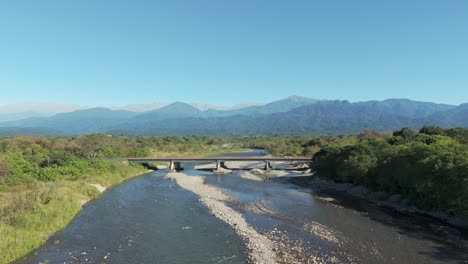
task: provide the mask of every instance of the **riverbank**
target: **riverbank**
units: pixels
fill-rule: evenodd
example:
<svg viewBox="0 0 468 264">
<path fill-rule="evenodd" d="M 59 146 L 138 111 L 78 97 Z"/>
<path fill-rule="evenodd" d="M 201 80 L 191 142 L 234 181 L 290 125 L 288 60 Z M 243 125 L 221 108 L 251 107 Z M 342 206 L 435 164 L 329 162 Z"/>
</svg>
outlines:
<svg viewBox="0 0 468 264">
<path fill-rule="evenodd" d="M 400 213 L 411 215 L 419 215 L 429 217 L 460 229 L 465 230 L 468 234 L 468 222 L 464 219 L 455 216 L 451 216 L 442 212 L 427 211 L 418 208 L 410 204 L 408 199 L 399 194 L 389 194 L 385 192 L 373 192 L 363 186 L 358 186 L 348 183 L 339 183 L 329 180 L 323 179 L 315 175 L 309 176 L 287 177 L 287 181 L 299 186 L 311 188 L 317 191 L 321 191 L 331 196 L 338 194 L 338 196 L 345 195 L 351 196 L 355 198 L 362 199 L 375 204 L 378 206 L 390 209 Z M 318 196 L 317 199 L 329 202 L 336 202 L 335 199 L 328 197 L 322 197 Z"/>
<path fill-rule="evenodd" d="M 114 162 L 116 170 L 98 175 L 90 175 L 74 180 L 61 180 L 45 182 L 32 182 L 26 185 L 6 187 L 0 194 L 0 253 L 0 263 L 8 263 L 25 255 L 39 247 L 52 235 L 66 226 L 87 202 L 100 196 L 103 191 L 121 183 L 126 180 L 147 172 L 143 167 L 130 165 L 123 162 Z"/>
</svg>

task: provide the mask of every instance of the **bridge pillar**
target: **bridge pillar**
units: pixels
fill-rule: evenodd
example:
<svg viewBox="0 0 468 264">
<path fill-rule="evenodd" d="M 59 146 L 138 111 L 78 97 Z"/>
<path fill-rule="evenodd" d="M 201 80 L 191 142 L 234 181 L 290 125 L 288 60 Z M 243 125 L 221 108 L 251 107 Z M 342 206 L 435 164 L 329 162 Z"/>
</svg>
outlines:
<svg viewBox="0 0 468 264">
<path fill-rule="evenodd" d="M 220 172 L 221 170 L 221 162 L 218 160 L 217 159 L 216 164 L 215 172 Z"/>
<path fill-rule="evenodd" d="M 220 162 L 220 167 L 226 169 L 228 169 L 227 166 L 226 166 L 224 161 Z"/>
<path fill-rule="evenodd" d="M 269 161 L 265 161 L 265 170 L 268 171 L 272 170 L 271 162 Z"/>
<path fill-rule="evenodd" d="M 175 162 L 171 160 L 169 165 L 168 172 L 170 173 L 174 173 L 175 171 Z"/>
</svg>

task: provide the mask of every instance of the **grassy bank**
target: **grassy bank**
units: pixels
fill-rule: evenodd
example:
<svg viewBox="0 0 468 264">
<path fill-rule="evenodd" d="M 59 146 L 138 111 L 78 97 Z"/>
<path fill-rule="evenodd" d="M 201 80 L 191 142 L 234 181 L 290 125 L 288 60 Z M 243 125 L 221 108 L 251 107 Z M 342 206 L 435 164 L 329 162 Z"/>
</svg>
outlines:
<svg viewBox="0 0 468 264">
<path fill-rule="evenodd" d="M 120 162 L 112 162 L 115 169 L 99 175 L 88 175 L 76 180 L 61 180 L 45 182 L 33 182 L 24 185 L 4 187 L 0 194 L 0 253 L 0 263 L 8 263 L 27 254 L 41 245 L 54 233 L 66 226 L 80 210 L 84 202 L 96 198 L 101 194 L 92 184 L 100 184 L 106 187 L 114 186 L 131 177 L 147 171 L 139 166 L 127 165 Z"/>
</svg>

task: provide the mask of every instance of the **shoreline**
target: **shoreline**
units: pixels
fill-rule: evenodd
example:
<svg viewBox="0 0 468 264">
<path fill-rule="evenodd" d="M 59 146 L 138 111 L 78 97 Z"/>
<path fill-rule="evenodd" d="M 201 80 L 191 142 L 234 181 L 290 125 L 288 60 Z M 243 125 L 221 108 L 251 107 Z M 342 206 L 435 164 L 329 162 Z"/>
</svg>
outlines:
<svg viewBox="0 0 468 264">
<path fill-rule="evenodd" d="M 102 194 L 110 190 L 119 185 L 124 183 L 129 180 L 142 175 L 145 174 L 150 173 L 156 171 L 154 170 L 149 169 L 144 172 L 137 173 L 125 178 L 125 179 L 120 182 L 106 186 L 108 185 L 102 185 L 98 183 L 88 183 L 89 186 L 95 187 L 97 191 L 101 194 Z M 95 200 L 99 198 L 99 196 L 92 199 L 86 200 L 80 200 L 81 207 L 80 211 L 91 201 Z"/>
<path fill-rule="evenodd" d="M 314 175 L 307 176 L 285 177 L 286 181 L 290 183 L 301 187 L 310 188 L 321 191 L 330 192 L 332 197 L 337 194 L 342 195 L 348 195 L 357 199 L 362 199 L 368 202 L 376 205 L 380 207 L 396 211 L 396 212 L 410 215 L 428 217 L 454 227 L 468 232 L 468 222 L 465 220 L 457 216 L 450 216 L 444 213 L 420 209 L 412 205 L 408 204 L 407 199 L 403 196 L 399 194 L 389 194 L 382 192 L 373 192 L 363 186 L 358 185 L 354 185 L 350 183 L 335 183 L 334 181 L 323 179 Z M 327 198 L 322 198 L 322 200 L 327 200 Z"/>
<path fill-rule="evenodd" d="M 24 240 L 23 244 L 17 245 L 21 252 L 21 248 L 27 248 L 27 252 L 23 253 L 17 253 L 10 251 L 6 248 L 10 255 L 6 257 L 5 262 L 0 261 L 0 263 L 15 263 L 28 257 L 28 255 L 32 254 L 49 240 L 53 236 L 64 229 L 76 216 L 79 213 L 86 207 L 89 202 L 97 199 L 105 192 L 133 178 L 152 172 L 152 169 L 130 174 L 121 178 L 121 180 L 110 184 L 103 184 L 98 183 L 99 178 L 88 179 L 84 179 L 77 181 L 69 181 L 65 180 L 61 183 L 54 182 L 48 183 L 42 183 L 42 185 L 53 184 L 57 184 L 57 188 L 74 190 L 68 199 L 74 205 L 67 210 L 72 212 L 61 217 L 62 221 L 51 226 L 47 233 L 36 230 L 31 230 L 35 236 L 36 242 L 40 240 L 41 242 L 37 243 Z M 81 193 L 87 190 L 94 190 L 90 193 L 96 193 L 87 199 L 82 199 L 85 194 Z M 17 232 L 22 231 L 10 226 L 10 229 L 5 231 L 12 232 Z M 50 210 L 58 210 L 57 208 L 52 206 Z M 69 215 L 72 217 L 65 217 Z M 0 230 L 2 227 L 0 224 Z"/>
</svg>

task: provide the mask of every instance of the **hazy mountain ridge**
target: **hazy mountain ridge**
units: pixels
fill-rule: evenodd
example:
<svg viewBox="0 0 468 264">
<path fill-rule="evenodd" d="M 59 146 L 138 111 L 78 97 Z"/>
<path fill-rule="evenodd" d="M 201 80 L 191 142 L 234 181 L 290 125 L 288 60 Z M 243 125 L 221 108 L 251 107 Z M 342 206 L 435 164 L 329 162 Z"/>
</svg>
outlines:
<svg viewBox="0 0 468 264">
<path fill-rule="evenodd" d="M 299 107 L 306 105 L 315 103 L 320 100 L 304 97 L 293 96 L 277 101 L 262 105 L 251 106 L 243 108 L 224 111 L 220 110 L 209 109 L 203 113 L 203 117 L 218 117 L 225 116 L 246 115 L 250 116 L 270 114 L 280 112 L 286 112 Z"/>
<path fill-rule="evenodd" d="M 36 127 L 39 133 L 49 134 L 49 130 L 57 134 L 71 135 L 96 132 L 118 134 L 167 135 L 187 135 L 196 134 L 203 135 L 302 134 L 337 134 L 358 133 L 366 129 L 374 129 L 380 131 L 390 131 L 404 127 L 418 128 L 424 125 L 437 125 L 445 127 L 468 127 L 468 103 L 457 106 L 414 101 L 406 99 L 390 99 L 382 101 L 371 101 L 352 103 L 347 101 L 333 100 L 320 100 L 295 96 L 288 98 L 259 106 L 252 106 L 234 110 L 209 110 L 203 111 L 189 104 L 176 102 L 154 110 L 141 113 L 122 110 L 112 110 L 105 108 L 94 108 L 59 114 L 51 117 L 39 118 L 31 118 L 17 121 L 0 123 L 4 131 L 8 129 L 9 133 L 3 133 L 0 129 L 0 134 L 10 134 L 15 131 L 33 133 Z"/>
<path fill-rule="evenodd" d="M 443 112 L 437 112 L 425 118 L 423 122 L 430 123 L 436 123 L 444 127 L 468 127 L 468 103 L 465 103 L 453 108 Z"/>
<path fill-rule="evenodd" d="M 25 111 L 27 112 L 22 112 L 4 113 L 0 113 L 0 122 L 7 122 L 19 120 L 36 117 L 47 117 L 53 115 L 51 114 L 41 113 L 29 111 Z"/>
<path fill-rule="evenodd" d="M 1 123 L 0 127 L 21 128 L 34 128 L 51 129 L 55 131 L 60 131 L 60 133 L 69 135 L 78 134 L 98 132 L 103 132 L 113 125 L 117 122 L 121 122 L 130 118 L 136 115 L 136 113 L 122 110 L 112 110 L 105 108 L 90 108 L 92 109 L 78 110 L 67 113 L 58 114 L 51 117 L 39 118 L 30 118 L 16 121 Z"/>
<path fill-rule="evenodd" d="M 115 106 L 101 107 L 97 106 L 95 107 L 71 104 L 57 103 L 24 103 L 0 105 L 0 122 L 16 121 L 18 120 L 36 117 L 47 117 L 62 113 L 69 113 L 78 110 L 82 110 L 98 108 L 104 108 L 112 110 L 119 110 L 142 113 L 159 109 L 172 104 L 165 102 L 155 102 L 151 103 L 130 104 L 123 106 Z M 190 103 L 190 105 L 201 111 L 212 110 L 238 110 L 244 108 L 263 105 L 259 103 L 243 103 L 227 106 L 198 103 Z"/>
<path fill-rule="evenodd" d="M 455 108 L 456 106 L 445 104 L 438 104 L 430 102 L 424 102 L 414 101 L 407 99 L 389 99 L 382 101 L 373 101 L 359 102 L 355 104 L 360 105 L 363 107 L 369 107 L 375 110 L 382 111 L 387 113 L 391 113 L 397 115 L 402 115 L 407 117 L 416 118 L 423 118 L 435 113 L 442 112 Z"/>
</svg>

